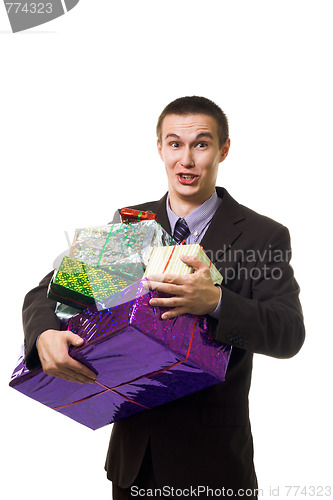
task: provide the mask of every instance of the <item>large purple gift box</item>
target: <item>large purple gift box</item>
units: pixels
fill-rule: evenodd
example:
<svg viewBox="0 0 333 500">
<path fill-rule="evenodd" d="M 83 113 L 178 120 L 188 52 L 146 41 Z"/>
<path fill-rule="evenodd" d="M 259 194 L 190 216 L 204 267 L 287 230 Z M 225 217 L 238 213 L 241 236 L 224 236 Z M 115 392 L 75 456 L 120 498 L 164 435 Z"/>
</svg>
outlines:
<svg viewBox="0 0 333 500">
<path fill-rule="evenodd" d="M 150 291 L 130 301 L 109 309 L 98 311 L 94 306 L 70 318 L 69 329 L 86 340 L 80 348 L 71 348 L 70 355 L 87 366 L 98 375 L 95 384 L 80 384 L 63 380 L 46 374 L 40 369 L 28 371 L 22 359 L 12 375 L 10 386 L 36 400 L 92 429 L 98 428 L 213 385 L 224 380 L 231 349 L 230 347 L 211 340 L 209 335 L 206 318 L 202 316 L 183 315 L 173 319 L 161 320 L 162 309 L 150 306 L 149 301 L 152 296 L 160 296 L 158 292 Z"/>
</svg>

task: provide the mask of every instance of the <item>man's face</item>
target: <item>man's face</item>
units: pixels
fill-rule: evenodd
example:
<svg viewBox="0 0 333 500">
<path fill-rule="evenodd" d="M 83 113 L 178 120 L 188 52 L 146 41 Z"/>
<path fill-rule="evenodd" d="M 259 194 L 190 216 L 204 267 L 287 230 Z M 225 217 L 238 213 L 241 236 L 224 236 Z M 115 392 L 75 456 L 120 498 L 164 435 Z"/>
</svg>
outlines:
<svg viewBox="0 0 333 500">
<path fill-rule="evenodd" d="M 158 141 L 158 152 L 165 165 L 168 178 L 170 200 L 176 200 L 180 202 L 188 202 L 195 205 L 200 205 L 212 195 L 215 189 L 219 163 L 227 156 L 230 145 L 229 138 L 221 148 L 219 144 L 217 122 L 213 117 L 204 114 L 176 115 L 172 114 L 165 117 L 162 124 L 161 137 L 161 143 Z"/>
</svg>

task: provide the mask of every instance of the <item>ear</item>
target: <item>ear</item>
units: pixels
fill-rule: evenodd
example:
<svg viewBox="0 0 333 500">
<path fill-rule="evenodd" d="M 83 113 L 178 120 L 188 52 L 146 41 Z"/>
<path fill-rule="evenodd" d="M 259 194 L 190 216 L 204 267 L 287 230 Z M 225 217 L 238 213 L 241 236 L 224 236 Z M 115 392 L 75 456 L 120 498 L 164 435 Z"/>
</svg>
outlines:
<svg viewBox="0 0 333 500">
<path fill-rule="evenodd" d="M 162 147 L 158 139 L 157 141 L 157 147 L 158 153 L 160 157 L 162 160 L 163 162 L 163 158 Z"/>
<path fill-rule="evenodd" d="M 220 162 L 224 161 L 228 154 L 230 147 L 230 139 L 227 139 L 223 146 L 222 145 L 220 157 Z"/>
</svg>

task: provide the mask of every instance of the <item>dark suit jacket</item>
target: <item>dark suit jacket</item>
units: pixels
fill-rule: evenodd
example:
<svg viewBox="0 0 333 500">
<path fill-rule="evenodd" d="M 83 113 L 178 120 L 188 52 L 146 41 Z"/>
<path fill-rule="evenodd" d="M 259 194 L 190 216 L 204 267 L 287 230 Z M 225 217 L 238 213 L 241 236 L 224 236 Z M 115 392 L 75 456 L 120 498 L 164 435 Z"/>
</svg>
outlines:
<svg viewBox="0 0 333 500">
<path fill-rule="evenodd" d="M 185 487 L 199 485 L 207 485 L 218 488 L 255 488 L 257 483 L 253 463 L 253 448 L 249 417 L 248 400 L 251 378 L 253 352 L 281 358 L 294 356 L 302 346 L 305 335 L 301 308 L 298 297 L 299 288 L 289 264 L 290 256 L 290 244 L 289 233 L 286 227 L 239 204 L 222 188 L 217 188 L 218 196 L 224 199 L 214 216 L 201 244 L 208 255 L 224 277 L 222 305 L 219 321 L 213 324 L 212 333 L 216 340 L 233 346 L 225 381 L 212 387 L 114 424 L 106 464 L 108 478 L 124 488 L 132 484 L 136 477 L 147 445 L 150 441 L 155 478 L 159 486 Z M 46 298 L 46 290 L 51 275 L 47 275 L 39 286 L 26 296 L 23 312 L 26 344 L 26 361 L 31 368 L 39 363 L 34 341 L 39 333 L 49 328 L 59 328 L 59 323 L 53 312 L 54 304 Z M 166 211 L 166 195 L 160 200 L 131 207 L 155 212 L 161 225 L 170 233 L 170 228 Z"/>
</svg>

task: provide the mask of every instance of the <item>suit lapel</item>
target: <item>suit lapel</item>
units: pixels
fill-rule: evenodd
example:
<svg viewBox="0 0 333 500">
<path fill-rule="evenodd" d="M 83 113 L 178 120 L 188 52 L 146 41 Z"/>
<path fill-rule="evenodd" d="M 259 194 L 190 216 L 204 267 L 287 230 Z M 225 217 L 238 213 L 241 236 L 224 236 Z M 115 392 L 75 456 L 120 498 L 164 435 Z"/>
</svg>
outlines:
<svg viewBox="0 0 333 500">
<path fill-rule="evenodd" d="M 171 229 L 168 217 L 167 215 L 166 206 L 167 193 L 158 201 L 157 201 L 153 208 L 154 214 L 155 212 L 157 216 L 157 220 L 166 231 L 171 235 Z"/>
<path fill-rule="evenodd" d="M 223 200 L 219 208 L 214 215 L 212 220 L 200 244 L 201 244 L 214 264 L 221 259 L 222 254 L 226 252 L 238 238 L 241 233 L 237 226 L 238 221 L 244 220 L 245 216 L 241 206 L 234 200 L 224 188 L 216 187 L 218 196 Z"/>
</svg>

